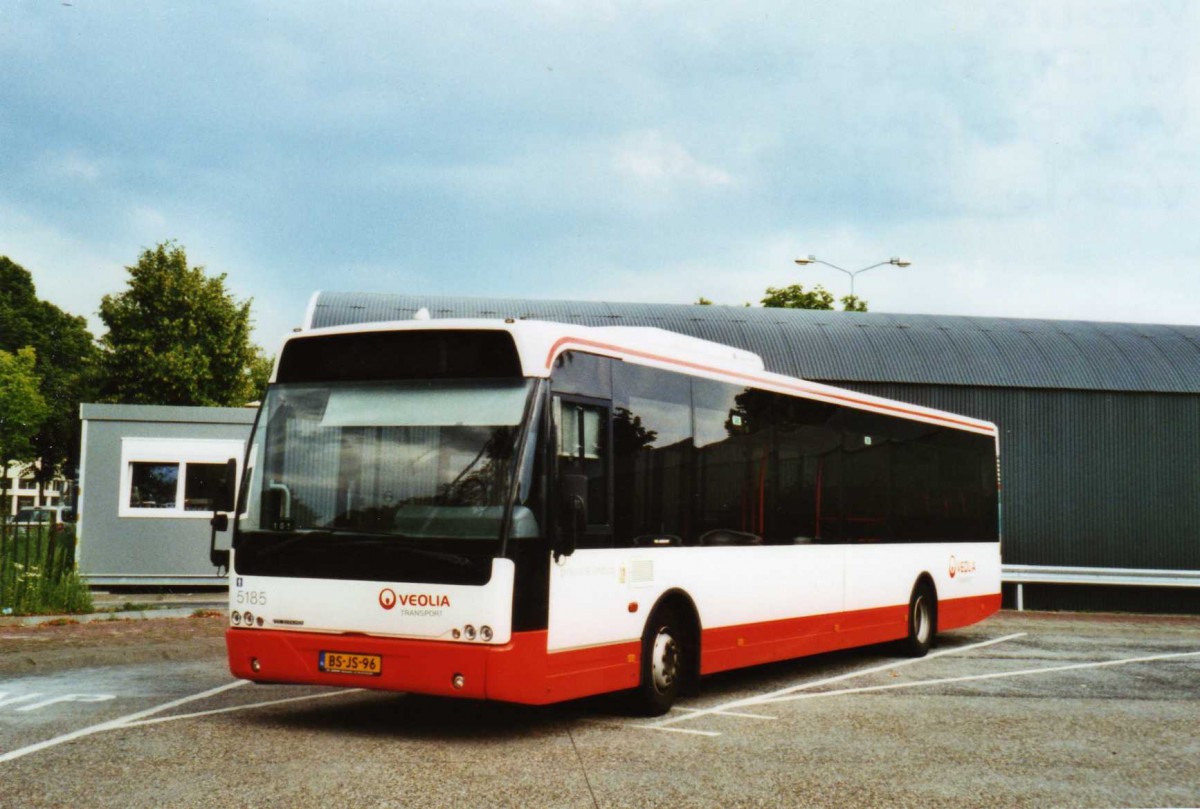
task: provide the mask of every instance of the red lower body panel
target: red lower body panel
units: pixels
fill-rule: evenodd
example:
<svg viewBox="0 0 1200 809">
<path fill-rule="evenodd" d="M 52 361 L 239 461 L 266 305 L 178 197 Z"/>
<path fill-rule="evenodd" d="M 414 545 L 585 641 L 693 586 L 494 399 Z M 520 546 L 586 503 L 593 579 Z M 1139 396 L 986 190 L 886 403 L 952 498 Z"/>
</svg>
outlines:
<svg viewBox="0 0 1200 809">
<path fill-rule="evenodd" d="M 499 646 L 241 628 L 226 631 L 231 673 L 236 677 L 259 681 L 358 687 L 535 704 L 544 704 L 636 687 L 639 678 L 640 640 L 548 653 L 546 631 L 516 632 L 510 642 Z M 710 673 L 903 638 L 907 630 L 907 605 L 702 630 L 700 673 Z M 938 605 L 938 630 L 948 630 L 979 621 L 1000 609 L 1000 595 L 942 601 Z M 320 651 L 381 656 L 383 669 L 378 676 L 326 673 L 317 668 Z M 454 675 L 463 675 L 462 688 L 454 688 Z"/>
<path fill-rule="evenodd" d="M 951 600 L 938 603 L 938 631 L 950 630 L 973 624 L 999 611 L 1001 607 L 1001 594 L 997 593 L 992 595 Z"/>
</svg>

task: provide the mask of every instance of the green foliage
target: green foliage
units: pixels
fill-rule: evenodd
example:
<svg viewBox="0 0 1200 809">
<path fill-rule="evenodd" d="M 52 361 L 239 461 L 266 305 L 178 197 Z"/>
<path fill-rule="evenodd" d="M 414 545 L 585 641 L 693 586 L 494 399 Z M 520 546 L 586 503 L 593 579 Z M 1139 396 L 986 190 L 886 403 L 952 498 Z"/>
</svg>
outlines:
<svg viewBox="0 0 1200 809">
<path fill-rule="evenodd" d="M 38 302 L 30 273 L 5 256 L 0 256 L 0 349 L 11 351 L 26 345 L 32 345 L 37 331 L 37 306 Z"/>
<path fill-rule="evenodd" d="M 839 299 L 843 306 L 843 310 L 849 312 L 868 312 L 867 302 L 854 295 L 846 295 Z"/>
<path fill-rule="evenodd" d="M 695 305 L 713 305 L 713 301 L 704 297 L 705 296 L 700 296 L 698 300 L 695 303 Z"/>
<path fill-rule="evenodd" d="M 817 310 L 833 310 L 834 296 L 820 285 L 815 286 L 812 290 L 805 290 L 802 284 L 794 284 L 784 288 L 767 287 L 766 296 L 760 301 L 765 308 L 791 308 Z"/>
<path fill-rule="evenodd" d="M 48 526 L 23 528 L 5 525 L 0 527 L 0 606 L 6 613 L 25 614 L 71 614 L 90 613 L 93 609 L 90 591 L 79 575 L 74 563 L 75 535 L 73 525 L 55 531 Z"/>
<path fill-rule="evenodd" d="M 53 304 L 38 299 L 30 272 L 6 257 L 0 256 L 0 350 L 12 352 L 24 346 L 32 346 L 36 351 L 40 389 L 48 410 L 33 440 L 36 458 L 41 464 L 33 472 L 42 485 L 61 471 L 72 472 L 78 463 L 80 423 L 78 415 L 80 402 L 94 400 L 98 381 L 98 350 L 83 318 L 65 313 Z"/>
<path fill-rule="evenodd" d="M 256 348 L 255 356 L 251 361 L 246 371 L 247 385 L 245 397 L 247 402 L 261 401 L 265 397 L 267 385 L 274 366 L 274 358 L 268 355 L 260 348 Z"/>
<path fill-rule="evenodd" d="M 760 301 L 765 308 L 788 308 L 818 310 L 833 310 L 835 299 L 832 293 L 819 284 L 807 291 L 800 283 L 781 288 L 767 287 L 766 296 Z M 853 295 L 847 295 L 839 299 L 844 311 L 855 312 L 867 312 L 867 302 Z"/>
<path fill-rule="evenodd" d="M 0 476 L 0 494 L 7 496 L 8 480 L 7 471 L 12 462 L 29 462 L 35 458 L 34 438 L 49 411 L 40 390 L 40 379 L 36 372 L 36 351 L 31 347 L 24 347 L 14 354 L 0 349 Z"/>
<path fill-rule="evenodd" d="M 104 296 L 99 312 L 109 331 L 101 338 L 106 375 L 104 393 L 110 401 L 125 403 L 215 406 L 240 406 L 256 396 L 255 364 L 260 353 L 250 341 L 250 301 L 237 302 L 225 289 L 225 274 L 209 278 L 202 267 L 189 267 L 184 247 L 169 241 L 142 252 L 137 264 L 127 268 L 130 275 L 125 293 Z"/>
</svg>

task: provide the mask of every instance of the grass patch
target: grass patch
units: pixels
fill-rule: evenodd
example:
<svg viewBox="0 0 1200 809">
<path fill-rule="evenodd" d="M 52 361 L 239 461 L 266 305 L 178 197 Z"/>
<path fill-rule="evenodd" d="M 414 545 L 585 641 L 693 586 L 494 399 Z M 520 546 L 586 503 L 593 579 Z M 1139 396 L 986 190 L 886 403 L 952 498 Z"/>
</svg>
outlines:
<svg viewBox="0 0 1200 809">
<path fill-rule="evenodd" d="M 125 612 L 132 611 L 145 611 L 155 609 L 157 606 L 147 603 L 137 603 L 127 601 L 116 610 L 119 611 Z"/>
<path fill-rule="evenodd" d="M 93 605 L 90 590 L 79 575 L 74 563 L 75 545 L 74 525 L 69 525 L 60 530 L 52 530 L 49 526 L 23 527 L 18 529 L 10 525 L 0 526 L 0 615 L 80 614 L 93 612 Z"/>
</svg>

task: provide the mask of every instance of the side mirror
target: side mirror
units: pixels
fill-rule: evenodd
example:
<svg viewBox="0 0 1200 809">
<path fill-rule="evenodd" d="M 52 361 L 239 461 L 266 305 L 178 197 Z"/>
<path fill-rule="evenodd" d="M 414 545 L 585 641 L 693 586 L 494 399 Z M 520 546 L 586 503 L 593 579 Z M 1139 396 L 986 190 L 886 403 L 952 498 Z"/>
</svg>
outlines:
<svg viewBox="0 0 1200 809">
<path fill-rule="evenodd" d="M 556 561 L 560 556 L 573 554 L 577 547 L 579 535 L 585 531 L 588 520 L 587 509 L 587 496 L 588 480 L 586 475 L 564 474 L 559 477 L 559 497 L 560 505 L 557 542 L 554 551 Z"/>
<path fill-rule="evenodd" d="M 210 520 L 211 531 L 210 540 L 210 561 L 216 568 L 228 570 L 230 559 L 230 550 L 216 548 L 216 534 L 229 530 L 229 515 L 236 507 L 235 485 L 237 472 L 237 462 L 235 458 L 229 458 L 226 463 L 223 476 L 212 483 L 213 516 Z"/>
<path fill-rule="evenodd" d="M 215 481 L 212 503 L 215 512 L 232 512 L 236 507 L 236 494 L 237 462 L 235 458 L 231 458 L 226 461 L 225 470 L 222 476 Z"/>
</svg>

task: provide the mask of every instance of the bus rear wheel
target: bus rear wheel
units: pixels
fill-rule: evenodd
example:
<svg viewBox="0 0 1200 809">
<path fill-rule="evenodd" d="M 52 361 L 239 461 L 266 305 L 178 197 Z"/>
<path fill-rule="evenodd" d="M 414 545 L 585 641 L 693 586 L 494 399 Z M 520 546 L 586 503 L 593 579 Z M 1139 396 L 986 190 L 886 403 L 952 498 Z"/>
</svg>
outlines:
<svg viewBox="0 0 1200 809">
<path fill-rule="evenodd" d="M 633 694 L 634 710 L 639 714 L 647 716 L 659 716 L 668 712 L 680 694 L 687 670 L 688 650 L 683 626 L 678 613 L 669 609 L 662 609 L 655 612 L 647 623 L 642 638 L 640 684 Z"/>
<path fill-rule="evenodd" d="M 901 645 L 906 655 L 913 657 L 924 657 L 931 647 L 936 633 L 936 597 L 931 587 L 925 582 L 920 582 L 914 587 L 908 609 L 907 636 Z"/>
</svg>

